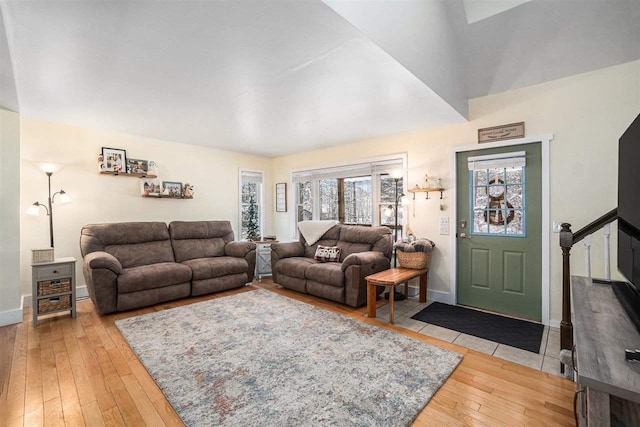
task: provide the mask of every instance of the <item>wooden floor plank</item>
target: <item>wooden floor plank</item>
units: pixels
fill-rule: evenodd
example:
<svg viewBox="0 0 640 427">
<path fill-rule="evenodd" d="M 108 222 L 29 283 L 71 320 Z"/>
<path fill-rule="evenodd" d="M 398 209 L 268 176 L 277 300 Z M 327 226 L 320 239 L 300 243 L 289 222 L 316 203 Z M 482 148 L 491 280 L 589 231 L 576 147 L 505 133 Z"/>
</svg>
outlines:
<svg viewBox="0 0 640 427">
<path fill-rule="evenodd" d="M 93 401 L 86 404 L 82 406 L 82 412 L 85 423 L 87 426 L 96 427 L 101 427 L 105 426 L 101 410 L 97 402 Z"/>
<path fill-rule="evenodd" d="M 462 362 L 414 421 L 413 426 L 546 426 L 573 426 L 572 402 L 575 385 L 570 381 L 408 330 L 380 320 L 366 317 L 366 307 L 355 308 L 280 288 L 267 279 L 253 285 L 217 294 L 179 300 L 137 310 L 107 315 L 97 315 L 90 299 L 77 303 L 77 318 L 73 319 L 67 314 L 40 319 L 38 327 L 33 327 L 28 309 L 24 311 L 24 322 L 11 328 L 0 328 L 0 344 L 8 343 L 8 348 L 0 349 L 0 362 L 6 363 L 11 369 L 0 369 L 0 390 L 6 390 L 0 397 L 0 411 L 8 416 L 2 425 L 130 426 L 157 425 L 177 426 L 183 423 L 114 324 L 115 320 L 158 311 L 263 288 L 279 294 L 438 346 L 464 355 Z"/>
<path fill-rule="evenodd" d="M 61 401 L 59 396 L 44 403 L 44 427 L 64 427 L 65 423 Z"/>
<path fill-rule="evenodd" d="M 9 386 L 9 381 L 11 370 L 13 356 L 13 352 L 17 329 L 17 325 L 11 325 L 4 328 L 0 328 L 0 398 L 6 396 Z"/>
</svg>

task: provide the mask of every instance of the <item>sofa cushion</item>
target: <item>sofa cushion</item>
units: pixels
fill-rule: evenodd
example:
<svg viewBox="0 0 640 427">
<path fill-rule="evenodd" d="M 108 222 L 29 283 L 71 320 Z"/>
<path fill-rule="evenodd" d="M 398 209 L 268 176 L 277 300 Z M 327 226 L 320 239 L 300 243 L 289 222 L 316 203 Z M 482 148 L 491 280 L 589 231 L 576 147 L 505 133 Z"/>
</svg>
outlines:
<svg viewBox="0 0 640 427">
<path fill-rule="evenodd" d="M 282 274 L 288 276 L 302 279 L 306 279 L 305 273 L 306 269 L 311 265 L 320 263 L 312 258 L 300 257 L 292 257 L 279 260 L 276 266 L 278 275 Z"/>
<path fill-rule="evenodd" d="M 193 281 L 225 276 L 233 274 L 247 273 L 248 265 L 247 261 L 243 258 L 221 256 L 219 257 L 194 259 L 182 262 L 183 264 L 189 267 L 193 272 Z"/>
<path fill-rule="evenodd" d="M 234 235 L 229 221 L 174 221 L 169 224 L 169 232 L 172 243 L 176 261 L 181 262 L 188 260 L 201 258 L 225 256 L 225 243 L 233 241 Z"/>
<path fill-rule="evenodd" d="M 307 279 L 323 284 L 339 287 L 344 287 L 344 275 L 340 263 L 318 263 L 320 264 L 309 265 L 306 270 L 305 274 Z"/>
<path fill-rule="evenodd" d="M 128 268 L 152 264 L 175 261 L 167 227 L 165 223 L 159 222 L 128 222 L 126 223 L 94 224 L 85 225 L 81 231 L 80 247 L 83 257 L 93 252 L 104 251 L 114 256 L 121 264 L 123 268 Z"/>
<path fill-rule="evenodd" d="M 189 282 L 192 277 L 192 270 L 187 266 L 178 263 L 168 262 L 128 268 L 123 269 L 122 273 L 117 277 L 118 292 L 123 293 L 134 292 L 179 284 Z"/>
</svg>

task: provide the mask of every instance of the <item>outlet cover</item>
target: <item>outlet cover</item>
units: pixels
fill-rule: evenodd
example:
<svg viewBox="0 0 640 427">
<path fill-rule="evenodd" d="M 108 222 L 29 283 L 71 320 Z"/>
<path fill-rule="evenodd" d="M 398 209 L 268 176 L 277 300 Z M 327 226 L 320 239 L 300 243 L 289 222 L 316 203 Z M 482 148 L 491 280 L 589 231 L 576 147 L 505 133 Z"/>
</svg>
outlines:
<svg viewBox="0 0 640 427">
<path fill-rule="evenodd" d="M 440 235 L 448 235 L 449 233 L 449 218 L 447 217 L 441 217 L 440 220 Z"/>
<path fill-rule="evenodd" d="M 558 233 L 561 231 L 561 227 L 562 221 L 554 221 L 553 224 L 553 233 Z"/>
</svg>

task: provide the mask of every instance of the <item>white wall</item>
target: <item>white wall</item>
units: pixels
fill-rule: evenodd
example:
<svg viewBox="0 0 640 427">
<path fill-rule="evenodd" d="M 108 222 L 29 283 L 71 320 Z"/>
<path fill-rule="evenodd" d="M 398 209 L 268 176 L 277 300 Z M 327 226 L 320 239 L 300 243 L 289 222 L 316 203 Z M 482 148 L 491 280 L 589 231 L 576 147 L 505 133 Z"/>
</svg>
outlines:
<svg viewBox="0 0 640 427">
<path fill-rule="evenodd" d="M 357 142 L 352 144 L 278 158 L 273 163 L 274 178 L 276 182 L 291 182 L 291 171 L 295 169 L 357 160 L 361 158 L 400 152 L 408 152 L 408 187 L 422 182 L 425 173 L 442 178 L 445 188 L 450 188 L 449 149 L 454 146 L 477 143 L 477 129 L 492 126 L 522 121 L 526 122 L 526 135 L 555 134 L 551 144 L 550 174 L 551 192 L 551 220 L 568 221 L 574 225 L 574 231 L 617 205 L 617 139 L 640 111 L 640 61 L 625 64 L 520 89 L 470 100 L 470 119 L 468 123 L 427 131 Z M 446 296 L 450 288 L 450 264 L 451 248 L 448 236 L 439 236 L 439 218 L 448 214 L 456 196 L 445 191 L 444 210 L 440 210 L 441 201 L 437 199 L 424 200 L 421 196 L 410 207 L 409 222 L 414 232 L 421 237 L 427 237 L 437 242 L 436 253 L 432 260 L 429 283 L 430 297 Z M 550 246 L 546 249 L 550 258 L 551 276 L 550 309 L 552 324 L 561 319 L 561 255 L 557 235 L 550 231 Z M 287 214 L 276 214 L 273 223 L 278 236 L 290 236 L 294 222 L 294 212 L 291 208 Z M 592 271 L 595 276 L 603 276 L 602 252 L 598 252 L 599 238 L 593 250 Z M 576 274 L 584 273 L 582 250 L 579 246 L 574 251 L 572 266 Z M 450 218 L 452 231 L 454 218 Z M 611 244 L 615 250 L 615 238 Z"/>
<path fill-rule="evenodd" d="M 19 114 L 0 109 L 0 198 L 1 202 L 0 207 L 0 326 L 22 322 L 22 313 L 20 299 L 20 271 L 19 267 L 20 245 L 20 217 L 18 208 L 20 199 L 19 189 L 20 175 L 20 137 Z"/>
<path fill-rule="evenodd" d="M 265 199 L 266 232 L 270 234 L 270 214 L 273 210 L 271 168 L 271 160 L 267 158 L 131 135 L 93 130 L 22 118 L 21 184 L 20 195 L 21 246 L 20 250 L 21 294 L 30 294 L 30 262 L 32 249 L 49 247 L 48 221 L 43 207 L 41 217 L 25 216 L 24 211 L 35 201 L 47 203 L 47 176 L 35 166 L 38 161 L 62 162 L 65 166 L 52 176 L 52 192 L 64 189 L 74 201 L 68 204 L 54 203 L 55 257 L 73 256 L 80 260 L 79 239 L 82 226 L 91 223 L 136 221 L 209 220 L 229 220 L 238 237 L 238 180 L 240 168 L 263 171 L 267 191 Z M 195 188 L 194 200 L 183 200 L 144 198 L 140 196 L 140 182 L 139 178 L 103 175 L 98 174 L 97 159 L 102 147 L 125 149 L 128 157 L 157 161 L 159 165 L 159 179 L 192 184 Z M 85 285 L 80 262 L 76 270 L 79 286 Z"/>
</svg>

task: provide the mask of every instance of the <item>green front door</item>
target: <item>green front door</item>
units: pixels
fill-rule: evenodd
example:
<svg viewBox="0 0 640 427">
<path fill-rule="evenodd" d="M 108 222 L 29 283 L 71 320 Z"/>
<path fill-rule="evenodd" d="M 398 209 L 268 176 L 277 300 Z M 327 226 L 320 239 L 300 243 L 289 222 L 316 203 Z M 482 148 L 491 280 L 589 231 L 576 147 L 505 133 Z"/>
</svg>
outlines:
<svg viewBox="0 0 640 427">
<path fill-rule="evenodd" d="M 457 303 L 530 319 L 541 320 L 542 281 L 541 250 L 541 142 L 521 145 L 457 153 L 457 224 Z"/>
</svg>

